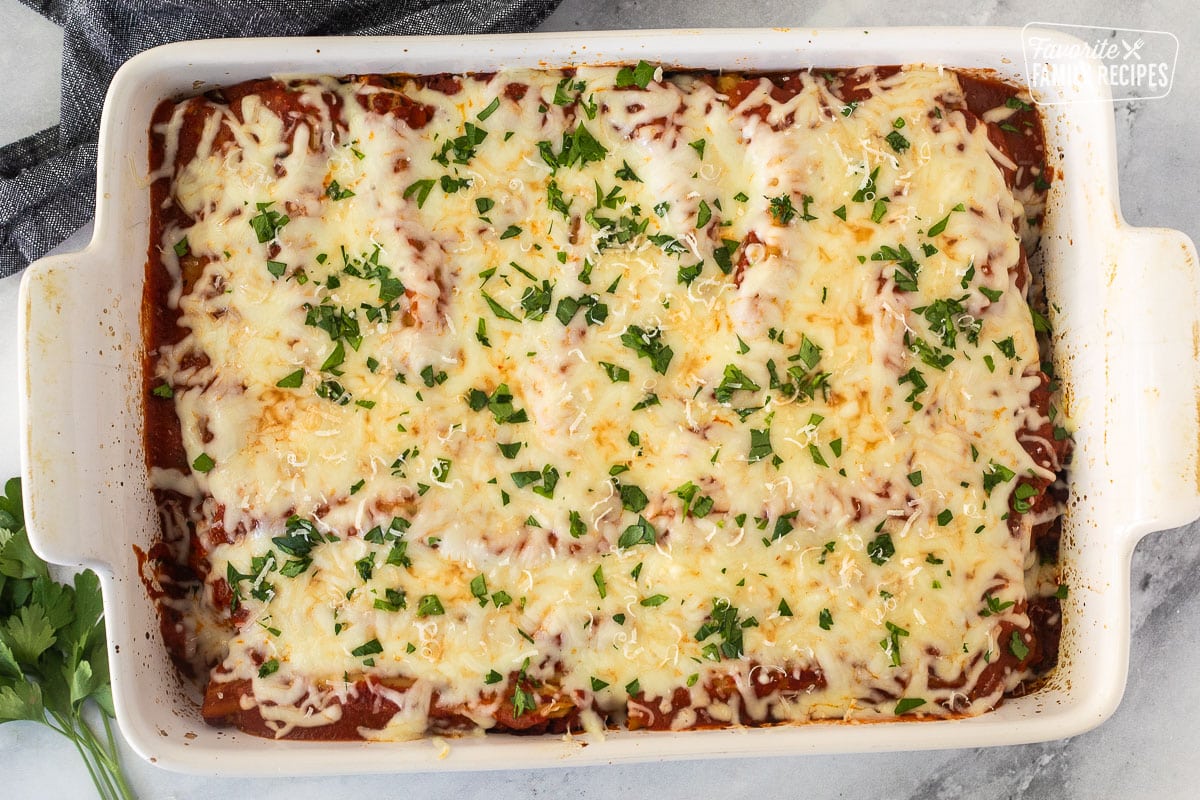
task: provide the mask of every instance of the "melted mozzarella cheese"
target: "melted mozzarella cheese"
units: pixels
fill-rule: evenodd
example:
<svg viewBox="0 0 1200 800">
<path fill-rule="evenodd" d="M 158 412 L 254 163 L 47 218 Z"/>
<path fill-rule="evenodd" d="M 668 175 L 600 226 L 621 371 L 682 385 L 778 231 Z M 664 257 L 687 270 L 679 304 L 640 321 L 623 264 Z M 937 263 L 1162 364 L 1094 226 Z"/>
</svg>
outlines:
<svg viewBox="0 0 1200 800">
<path fill-rule="evenodd" d="M 433 111 L 419 130 L 361 101 L 397 90 L 324 78 L 292 83 L 304 113 L 285 120 L 255 93 L 231 107 L 199 99 L 181 103 L 162 129 L 173 198 L 188 219 L 165 230 L 160 249 L 187 336 L 158 350 L 157 375 L 173 385 L 188 459 L 212 460 L 190 478 L 157 471 L 157 485 L 194 487 L 214 583 L 229 579 L 245 612 L 233 630 L 202 625 L 216 680 L 251 680 L 257 709 L 278 732 L 335 721 L 360 675 L 408 685 L 385 695 L 398 709 L 391 725 L 363 736 L 401 739 L 425 732 L 433 699 L 487 729 L 514 674 L 544 683 L 586 710 L 668 713 L 677 729 L 697 722 L 891 717 L 897 697 L 922 698 L 929 714 L 984 711 L 1023 676 L 1018 671 L 966 701 L 1000 642 L 1001 623 L 1023 627 L 1028 524 L 1014 537 L 1005 520 L 1015 480 L 984 482 L 997 468 L 1053 478 L 1024 451 L 1018 436 L 1042 421 L 1028 399 L 1038 382 L 1038 345 L 1016 274 L 1023 207 L 1006 185 L 984 126 L 931 110 L 962 95 L 953 72 L 912 67 L 868 83 L 874 94 L 847 112 L 825 84 L 806 75 L 802 92 L 778 101 L 765 78 L 735 110 L 711 83 L 687 76 L 616 89 L 616 68 L 582 68 L 568 80 L 560 72 L 502 71 L 449 94 L 408 81 L 403 94 Z M 210 112 L 194 157 L 171 172 L 185 110 L 202 103 Z M 821 677 L 802 691 L 757 693 L 769 671 L 806 670 Z M 187 289 L 175 244 L 184 238 L 204 269 Z M 731 627 L 702 636 L 724 603 L 734 609 Z M 670 699 L 683 686 L 690 702 L 676 714 Z M 956 300 L 941 323 L 928 308 Z M 318 540 L 296 550 L 306 522 Z M 985 595 L 1012 604 L 986 614 Z M 556 89 L 580 100 L 557 104 Z M 736 690 L 713 690 L 728 675 Z"/>
</svg>

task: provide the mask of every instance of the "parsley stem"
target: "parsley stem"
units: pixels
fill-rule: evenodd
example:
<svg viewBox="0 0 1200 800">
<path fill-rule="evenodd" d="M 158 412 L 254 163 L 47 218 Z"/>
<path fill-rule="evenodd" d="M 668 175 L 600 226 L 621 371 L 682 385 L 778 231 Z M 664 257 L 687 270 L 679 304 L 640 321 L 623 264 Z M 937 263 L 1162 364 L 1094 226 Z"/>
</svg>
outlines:
<svg viewBox="0 0 1200 800">
<path fill-rule="evenodd" d="M 112 796 L 108 788 L 107 781 L 103 781 L 87 752 L 84 749 L 79 736 L 73 730 L 73 725 L 56 712 L 49 712 L 54 719 L 58 722 L 60 727 L 50 726 L 68 738 L 77 750 L 93 782 L 102 796 L 106 798 Z"/>
<path fill-rule="evenodd" d="M 125 779 L 119 765 L 116 741 L 107 716 L 101 709 L 100 713 L 108 743 L 107 747 L 101 742 L 79 712 L 69 719 L 58 712 L 46 711 L 58 724 L 46 720 L 45 724 L 70 740 L 78 752 L 96 788 L 103 800 L 136 800 Z"/>
</svg>

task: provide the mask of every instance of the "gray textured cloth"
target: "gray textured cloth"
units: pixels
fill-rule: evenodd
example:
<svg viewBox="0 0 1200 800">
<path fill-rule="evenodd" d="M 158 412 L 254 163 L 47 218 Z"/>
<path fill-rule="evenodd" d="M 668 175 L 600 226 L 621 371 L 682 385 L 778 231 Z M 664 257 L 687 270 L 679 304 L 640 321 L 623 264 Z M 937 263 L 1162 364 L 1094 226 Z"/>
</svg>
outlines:
<svg viewBox="0 0 1200 800">
<path fill-rule="evenodd" d="M 163 43 L 191 39 L 244 36 L 433 34 L 514 32 L 528 30 L 540 23 L 561 0 L 263 0 L 256 3 L 221 0 L 20 0 L 64 28 L 61 116 L 60 124 L 0 149 L 0 279 L 17 271 L 55 246 L 94 216 L 96 141 L 104 95 L 116 68 L 135 54 Z"/>
</svg>

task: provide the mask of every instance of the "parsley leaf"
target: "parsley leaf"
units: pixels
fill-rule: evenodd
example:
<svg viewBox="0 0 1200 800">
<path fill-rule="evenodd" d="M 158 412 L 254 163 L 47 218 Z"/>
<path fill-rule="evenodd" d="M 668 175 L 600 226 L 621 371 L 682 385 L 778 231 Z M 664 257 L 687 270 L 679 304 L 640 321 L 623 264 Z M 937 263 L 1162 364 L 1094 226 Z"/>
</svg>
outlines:
<svg viewBox="0 0 1200 800">
<path fill-rule="evenodd" d="M 717 401 L 724 404 L 730 402 L 735 391 L 758 391 L 762 388 L 735 365 L 730 364 L 725 367 L 722 381 L 714 391 L 714 396 Z"/>
<path fill-rule="evenodd" d="M 895 553 L 894 545 L 890 535 L 886 532 L 879 535 L 868 544 L 867 553 L 873 563 L 877 565 L 882 565 L 888 561 Z"/>
<path fill-rule="evenodd" d="M 716 637 L 717 641 L 702 648 L 704 658 L 714 661 L 719 661 L 723 658 L 732 659 L 740 658 L 744 653 L 743 629 L 755 624 L 752 618 L 743 621 L 739 617 L 737 608 L 732 606 L 729 601 L 723 598 L 713 598 L 711 611 L 706 620 L 697 631 L 695 635 L 696 641 L 702 643 L 711 638 Z"/>
<path fill-rule="evenodd" d="M 287 225 L 290 219 L 287 215 L 270 209 L 274 202 L 256 203 L 256 207 L 259 213 L 247 221 L 254 230 L 259 243 L 266 243 L 276 238 L 280 229 Z"/>
<path fill-rule="evenodd" d="M 641 544 L 655 544 L 657 540 L 656 531 L 651 523 L 639 514 L 638 522 L 629 526 L 623 531 L 618 540 L 618 547 L 626 548 Z"/>
<path fill-rule="evenodd" d="M 751 444 L 748 456 L 748 462 L 753 463 L 761 460 L 774 452 L 770 440 L 770 433 L 769 429 L 760 430 L 751 429 Z"/>
<path fill-rule="evenodd" d="M 621 342 L 628 348 L 634 351 L 639 357 L 648 359 L 655 372 L 665 375 L 674 354 L 672 348 L 661 341 L 662 331 L 658 328 L 647 330 L 635 325 L 630 325 L 620 337 Z"/>
<path fill-rule="evenodd" d="M 129 798 L 133 796 L 122 772 L 113 737 L 98 737 L 83 717 L 89 700 L 99 708 L 106 731 L 113 714 L 99 579 L 88 569 L 76 575 L 72 584 L 60 584 L 50 576 L 47 565 L 34 554 L 25 532 L 18 480 L 8 481 L 0 498 L 0 723 L 19 720 L 41 722 L 70 739 L 85 761 L 100 795 L 106 798 Z"/>
<path fill-rule="evenodd" d="M 615 81 L 616 88 L 622 88 L 636 86 L 641 89 L 646 89 L 649 83 L 653 81 L 656 70 L 655 66 L 643 60 L 639 60 L 635 67 L 624 66 L 619 69 Z"/>
</svg>

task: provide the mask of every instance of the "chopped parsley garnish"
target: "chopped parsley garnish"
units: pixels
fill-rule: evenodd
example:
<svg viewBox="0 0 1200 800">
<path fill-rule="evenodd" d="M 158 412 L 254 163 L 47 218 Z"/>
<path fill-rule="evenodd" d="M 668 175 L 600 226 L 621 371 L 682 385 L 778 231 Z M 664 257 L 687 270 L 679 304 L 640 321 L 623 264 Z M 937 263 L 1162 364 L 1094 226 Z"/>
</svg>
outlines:
<svg viewBox="0 0 1200 800">
<path fill-rule="evenodd" d="M 647 496 L 641 488 L 635 485 L 627 484 L 618 484 L 618 493 L 621 499 L 623 508 L 634 513 L 640 513 L 648 505 L 649 501 Z"/>
<path fill-rule="evenodd" d="M 782 514 L 777 519 L 772 534 L 769 541 L 774 541 L 782 538 L 793 531 L 795 526 L 795 520 L 798 515 L 798 509 Z"/>
<path fill-rule="evenodd" d="M 452 194 L 460 190 L 471 186 L 471 179 L 467 178 L 454 178 L 448 175 L 442 175 L 439 180 L 442 191 L 446 194 Z"/>
<path fill-rule="evenodd" d="M 678 268 L 677 275 L 677 283 L 685 285 L 689 285 L 701 274 L 703 267 L 703 261 L 690 266 L 682 266 Z"/>
<path fill-rule="evenodd" d="M 409 199 L 415 197 L 419 209 L 422 208 L 436 182 L 434 179 L 420 179 L 409 185 L 404 191 L 402 195 L 403 199 Z"/>
<path fill-rule="evenodd" d="M 931 367 L 943 372 L 949 364 L 954 361 L 954 355 L 945 352 L 939 348 L 931 345 L 923 339 L 905 332 L 904 341 L 909 350 L 920 358 L 922 362 Z"/>
<path fill-rule="evenodd" d="M 738 391 L 758 391 L 762 388 L 734 364 L 730 364 L 725 366 L 723 380 L 714 391 L 714 396 L 717 401 L 724 404 L 729 403 L 734 393 Z"/>
<path fill-rule="evenodd" d="M 832 614 L 828 608 L 824 608 L 819 612 L 818 623 L 820 628 L 824 630 L 831 630 L 833 623 Z"/>
<path fill-rule="evenodd" d="M 1001 483 L 1010 481 L 1016 476 L 1014 471 L 992 460 L 983 474 L 983 486 L 985 493 L 989 496 L 994 488 Z"/>
<path fill-rule="evenodd" d="M 704 646 L 701 651 L 705 659 L 719 662 L 722 658 L 733 659 L 740 658 L 744 653 L 743 629 L 758 624 L 751 618 L 744 621 L 739 619 L 737 608 L 732 606 L 727 599 L 713 597 L 711 613 L 695 634 L 696 641 L 702 643 L 714 636 L 717 641 Z"/>
<path fill-rule="evenodd" d="M 358 574 L 362 581 L 367 582 L 372 578 L 374 566 L 374 559 L 373 555 L 369 554 L 355 562 L 355 567 Z"/>
<path fill-rule="evenodd" d="M 341 406 L 348 405 L 352 398 L 345 388 L 337 380 L 324 380 L 317 386 L 316 391 L 317 396 Z"/>
<path fill-rule="evenodd" d="M 812 221 L 817 219 L 817 216 L 811 214 L 809 210 L 810 205 L 814 202 L 814 198 L 811 196 L 806 194 L 802 196 L 802 207 L 799 218 L 803 221 Z"/>
<path fill-rule="evenodd" d="M 500 98 L 496 97 L 483 109 L 475 116 L 480 122 L 484 121 L 494 113 L 500 106 Z"/>
<path fill-rule="evenodd" d="M 450 460 L 443 458 L 436 458 L 430 469 L 430 476 L 435 482 L 444 483 L 449 480 L 452 463 Z"/>
<path fill-rule="evenodd" d="M 355 196 L 355 193 L 349 189 L 341 187 L 337 180 L 332 180 L 325 190 L 325 195 L 333 201 L 340 201 Z"/>
<path fill-rule="evenodd" d="M 555 316 L 563 326 L 569 325 L 580 308 L 586 309 L 584 316 L 587 325 L 601 325 L 608 317 L 608 305 L 599 302 L 597 294 L 586 294 L 578 298 L 568 297 L 560 298 L 556 307 Z"/>
<path fill-rule="evenodd" d="M 949 221 L 951 215 L 948 213 L 945 217 L 929 228 L 926 235 L 931 238 L 939 235 L 943 233 Z"/>
<path fill-rule="evenodd" d="M 750 449 L 747 458 L 750 463 L 760 461 L 773 453 L 770 437 L 770 429 L 752 429 Z"/>
<path fill-rule="evenodd" d="M 925 704 L 925 700 L 921 698 L 901 698 L 897 703 L 894 710 L 894 714 L 898 716 L 913 710 Z"/>
<path fill-rule="evenodd" d="M 879 642 L 880 646 L 890 658 L 890 662 L 893 667 L 897 667 L 901 665 L 901 652 L 900 638 L 910 636 L 908 631 L 888 621 L 885 624 L 890 635 Z"/>
<path fill-rule="evenodd" d="M 1030 500 L 1039 494 L 1038 490 L 1032 484 L 1026 483 L 1019 483 L 1013 493 L 1013 509 L 1018 513 L 1027 513 L 1032 507 Z"/>
<path fill-rule="evenodd" d="M 722 239 L 722 245 L 713 249 L 713 255 L 714 259 L 722 273 L 728 275 L 733 271 L 733 265 L 732 256 L 739 246 L 739 242 L 729 239 Z"/>
<path fill-rule="evenodd" d="M 623 181 L 640 183 L 642 181 L 626 161 L 622 161 L 622 167 L 615 171 L 615 177 Z"/>
<path fill-rule="evenodd" d="M 829 465 L 823 455 L 820 451 L 819 446 L 814 443 L 809 445 L 808 448 L 812 461 L 819 466 L 828 468 Z"/>
<path fill-rule="evenodd" d="M 629 382 L 630 378 L 630 373 L 628 369 L 612 363 L 601 361 L 600 364 L 610 381 L 614 383 L 621 382 Z"/>
<path fill-rule="evenodd" d="M 648 393 L 638 403 L 633 406 L 632 410 L 637 411 L 653 406 L 660 405 L 660 399 L 656 393 Z"/>
<path fill-rule="evenodd" d="M 641 544 L 655 544 L 657 540 L 656 531 L 651 523 L 639 514 L 638 522 L 629 526 L 623 531 L 618 540 L 618 547 L 626 548 Z"/>
<path fill-rule="evenodd" d="M 467 165 L 475 155 L 477 146 L 481 144 L 488 136 L 488 132 L 470 122 L 465 122 L 464 127 L 464 133 L 460 136 L 448 139 L 444 142 L 439 152 L 433 156 L 433 160 L 444 166 L 448 166 L 451 162 L 461 165 Z"/>
<path fill-rule="evenodd" d="M 912 387 L 910 394 L 905 398 L 905 402 L 908 402 L 914 410 L 919 410 L 924 406 L 916 397 L 929 386 L 923 376 L 923 375 L 917 368 L 913 367 L 901 376 L 898 380 L 899 384 L 909 383 Z"/>
<path fill-rule="evenodd" d="M 884 138 L 896 153 L 903 153 L 909 149 L 910 145 L 909 141 L 897 130 L 893 130 Z"/>
<path fill-rule="evenodd" d="M 588 163 L 602 160 L 607 154 L 607 149 L 602 146 L 587 129 L 581 121 L 574 130 L 563 132 L 560 149 L 556 155 L 550 142 L 542 141 L 538 143 L 539 154 L 553 171 L 563 167 L 569 168 L 578 165 L 582 166 Z"/>
<path fill-rule="evenodd" d="M 256 203 L 256 207 L 259 213 L 255 216 L 250 218 L 248 222 L 255 232 L 257 239 L 259 243 L 266 243 L 276 238 L 280 229 L 287 225 L 290 219 L 287 215 L 270 209 L 274 202 Z"/>
<path fill-rule="evenodd" d="M 885 245 L 871 256 L 871 261 L 896 262 L 896 267 L 892 277 L 898 291 L 914 292 L 918 290 L 917 278 L 921 268 L 906 246 L 902 244 L 895 248 Z"/>
<path fill-rule="evenodd" d="M 963 303 L 967 298 L 965 295 L 959 298 L 944 298 L 936 300 L 928 305 L 914 308 L 914 312 L 922 315 L 929 324 L 934 334 L 938 336 L 944 346 L 948 348 L 956 348 L 957 336 L 962 333 L 971 344 L 977 344 L 980 331 L 982 327 L 982 320 L 974 319 L 967 311 Z"/>
<path fill-rule="evenodd" d="M 481 292 L 481 294 L 492 311 L 498 318 L 510 320 L 516 322 L 520 322 L 519 318 L 505 308 L 485 292 Z"/>
<path fill-rule="evenodd" d="M 1019 631 L 1013 630 L 1009 643 L 1010 652 L 1020 661 L 1024 661 L 1030 653 L 1029 647 L 1025 643 Z"/>
<path fill-rule="evenodd" d="M 1029 308 L 1035 332 L 1049 334 L 1052 330 L 1048 319 L 1035 308 L 1031 306 Z"/>
<path fill-rule="evenodd" d="M 607 588 L 602 566 L 597 566 L 596 570 L 593 573 L 592 577 L 598 591 L 599 597 L 602 599 L 606 598 L 607 594 Z"/>
<path fill-rule="evenodd" d="M 796 217 L 797 212 L 790 195 L 784 194 L 773 198 L 769 198 L 769 213 L 776 222 L 782 225 L 786 225 Z"/>
<path fill-rule="evenodd" d="M 639 60 L 638 64 L 634 67 L 623 66 L 618 71 L 615 81 L 615 88 L 624 88 L 632 86 L 636 86 L 641 89 L 645 89 L 653 81 L 657 67 L 643 60 Z"/>
<path fill-rule="evenodd" d="M 512 699 L 514 716 L 519 717 L 528 711 L 534 711 L 537 707 L 537 698 L 530 692 L 524 688 L 519 683 L 514 686 Z"/>
<path fill-rule="evenodd" d="M 714 505 L 714 500 L 710 497 L 700 494 L 700 489 L 694 482 L 689 481 L 671 492 L 683 501 L 683 517 L 693 516 L 699 518 L 704 518 L 710 513 Z"/>
<path fill-rule="evenodd" d="M 374 638 L 351 650 L 351 655 L 357 657 L 364 657 L 378 654 L 383 652 L 383 647 L 377 638 Z"/>
<path fill-rule="evenodd" d="M 426 594 L 421 597 L 418 603 L 417 610 L 417 617 L 423 617 L 444 615 L 445 611 L 440 598 L 435 594 Z"/>
<path fill-rule="evenodd" d="M 524 470 L 511 473 L 511 477 L 517 488 L 524 488 L 529 485 L 541 480 L 541 472 L 538 470 Z"/>
<path fill-rule="evenodd" d="M 540 287 L 536 286 L 526 287 L 520 301 L 521 306 L 525 313 L 525 320 L 540 321 L 548 312 L 552 303 L 552 287 L 548 280 L 543 280 Z"/>
<path fill-rule="evenodd" d="M 894 544 L 889 533 L 885 533 L 880 534 L 869 543 L 867 549 L 867 553 L 873 563 L 877 565 L 884 565 L 895 553 L 895 549 Z"/>
<path fill-rule="evenodd" d="M 215 466 L 215 461 L 206 453 L 202 453 L 196 457 L 192 463 L 192 468 L 196 471 L 202 473 L 209 473 Z"/>
<path fill-rule="evenodd" d="M 886 214 L 888 201 L 890 203 L 890 198 L 878 198 L 874 202 L 871 215 L 872 222 L 876 223 L 880 223 Z"/>
<path fill-rule="evenodd" d="M 980 611 L 980 616 L 987 617 L 997 614 L 1015 605 L 1014 601 L 1004 601 L 1003 603 L 989 593 L 984 596 L 986 604 L 986 608 Z"/>
<path fill-rule="evenodd" d="M 662 342 L 662 330 L 658 328 L 647 330 L 635 325 L 630 325 L 620 337 L 621 343 L 636 353 L 639 357 L 648 359 L 654 371 L 660 374 L 665 374 L 674 354 L 671 347 Z"/>
<path fill-rule="evenodd" d="M 376 598 L 373 603 L 373 609 L 394 613 L 407 607 L 406 593 L 402 590 L 387 588 L 383 598 Z"/>
<path fill-rule="evenodd" d="M 426 388 L 432 388 L 445 382 L 448 378 L 446 371 L 442 370 L 435 371 L 432 365 L 426 365 L 419 373 Z"/>
<path fill-rule="evenodd" d="M 862 187 L 859 188 L 852 197 L 852 202 L 869 202 L 876 199 L 877 188 L 876 181 L 880 168 L 876 166 L 869 174 Z"/>
</svg>

